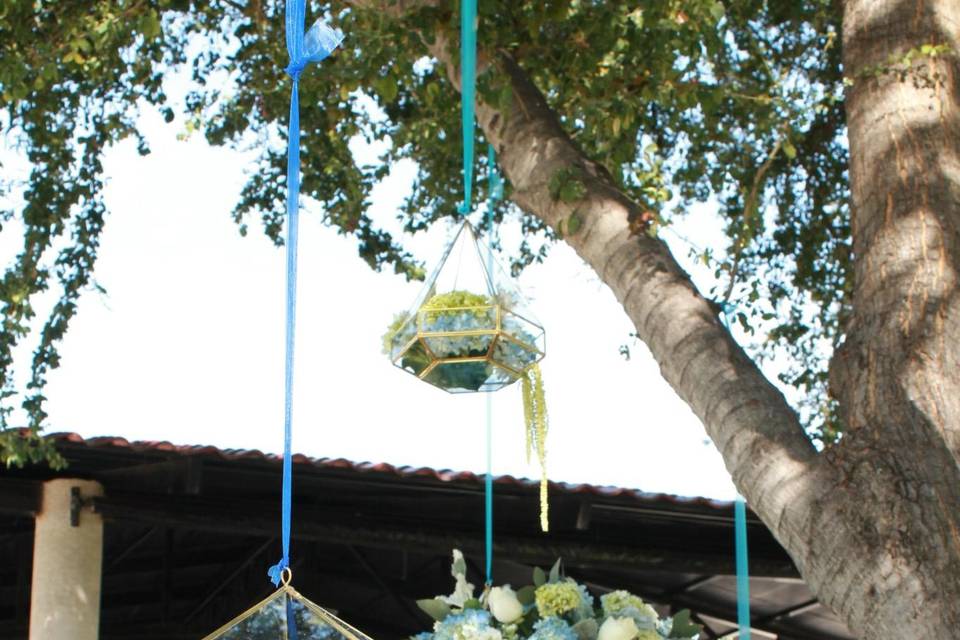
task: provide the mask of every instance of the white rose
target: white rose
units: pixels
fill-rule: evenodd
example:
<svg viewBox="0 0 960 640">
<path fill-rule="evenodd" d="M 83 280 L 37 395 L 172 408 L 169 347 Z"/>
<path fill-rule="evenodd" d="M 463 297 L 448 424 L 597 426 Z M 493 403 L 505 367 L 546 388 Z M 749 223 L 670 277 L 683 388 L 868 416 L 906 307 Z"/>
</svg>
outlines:
<svg viewBox="0 0 960 640">
<path fill-rule="evenodd" d="M 490 611 L 496 620 L 504 624 L 511 623 L 519 619 L 523 613 L 523 606 L 519 601 L 515 593 L 509 585 L 501 587 L 492 587 L 488 594 L 488 602 Z"/>
<path fill-rule="evenodd" d="M 611 617 L 606 619 L 600 627 L 598 635 L 598 640 L 631 640 L 638 635 L 639 630 L 635 622 L 632 618 L 623 618 Z"/>
</svg>

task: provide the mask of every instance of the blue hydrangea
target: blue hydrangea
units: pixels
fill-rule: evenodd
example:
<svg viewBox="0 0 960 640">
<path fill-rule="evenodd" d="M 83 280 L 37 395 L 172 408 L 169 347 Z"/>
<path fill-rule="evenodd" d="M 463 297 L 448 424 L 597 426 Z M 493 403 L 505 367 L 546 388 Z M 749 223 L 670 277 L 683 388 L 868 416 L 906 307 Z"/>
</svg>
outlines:
<svg viewBox="0 0 960 640">
<path fill-rule="evenodd" d="M 498 629 L 491 626 L 491 617 L 488 611 L 477 609 L 469 609 L 462 612 L 448 615 L 444 620 L 436 623 L 434 629 L 433 640 L 497 640 L 502 637 Z"/>
<path fill-rule="evenodd" d="M 528 640 L 578 640 L 578 636 L 568 623 L 559 618 L 551 616 L 540 620 L 534 625 L 534 631 L 531 635 Z"/>
<path fill-rule="evenodd" d="M 409 637 L 409 640 L 433 640 L 433 632 L 424 631 Z"/>
<path fill-rule="evenodd" d="M 584 620 L 594 618 L 594 599 L 585 586 L 581 584 L 577 584 L 578 591 L 580 592 L 581 598 L 580 604 L 575 613 L 575 618 L 577 622 Z"/>
</svg>

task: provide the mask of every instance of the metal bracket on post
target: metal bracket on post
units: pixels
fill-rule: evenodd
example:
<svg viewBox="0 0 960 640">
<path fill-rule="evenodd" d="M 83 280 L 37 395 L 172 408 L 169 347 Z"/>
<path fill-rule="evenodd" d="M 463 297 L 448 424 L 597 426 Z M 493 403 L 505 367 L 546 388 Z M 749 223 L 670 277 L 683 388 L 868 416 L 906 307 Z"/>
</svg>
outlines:
<svg viewBox="0 0 960 640">
<path fill-rule="evenodd" d="M 79 527 L 80 515 L 80 510 L 93 503 L 91 499 L 84 499 L 81 495 L 80 487 L 75 486 L 70 489 L 70 523 L 71 527 Z"/>
</svg>

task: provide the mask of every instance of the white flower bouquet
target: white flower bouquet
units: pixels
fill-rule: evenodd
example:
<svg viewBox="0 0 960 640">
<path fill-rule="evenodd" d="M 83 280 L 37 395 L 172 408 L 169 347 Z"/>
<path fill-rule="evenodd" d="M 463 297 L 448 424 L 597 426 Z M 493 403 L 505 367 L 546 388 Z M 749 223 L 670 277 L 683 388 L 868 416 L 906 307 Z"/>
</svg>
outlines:
<svg viewBox="0 0 960 640">
<path fill-rule="evenodd" d="M 534 569 L 533 584 L 516 590 L 509 585 L 491 587 L 477 598 L 473 586 L 466 579 L 466 566 L 461 553 L 455 550 L 452 573 L 457 583 L 453 595 L 418 601 L 418 605 L 435 620 L 433 630 L 415 635 L 411 640 L 637 640 L 698 639 L 701 627 L 691 622 L 691 612 L 684 610 L 671 617 L 661 617 L 654 608 L 635 595 L 623 590 L 612 591 L 600 596 L 598 603 L 584 586 L 562 575 L 560 561 L 547 573 L 539 568 Z"/>
</svg>

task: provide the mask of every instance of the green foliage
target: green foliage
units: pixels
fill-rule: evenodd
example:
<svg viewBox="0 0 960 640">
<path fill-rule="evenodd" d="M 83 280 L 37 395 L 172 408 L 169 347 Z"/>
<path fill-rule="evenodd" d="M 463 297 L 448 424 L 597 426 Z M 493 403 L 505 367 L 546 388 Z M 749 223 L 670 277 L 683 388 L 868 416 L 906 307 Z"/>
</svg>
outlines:
<svg viewBox="0 0 960 640">
<path fill-rule="evenodd" d="M 547 576 L 543 569 L 539 567 L 534 567 L 533 572 L 533 582 L 535 587 L 539 588 L 547 582 Z"/>
<path fill-rule="evenodd" d="M 825 393 L 827 356 L 840 340 L 850 294 L 850 237 L 838 27 L 842 11 L 838 0 L 668 0 L 640 5 L 629 0 L 497 1 L 480 5 L 480 56 L 495 50 L 510 52 L 543 92 L 562 125 L 588 157 L 603 165 L 621 189 L 668 225 L 698 201 L 717 200 L 730 240 L 730 252 L 710 258 L 723 285 L 715 294 L 742 309 L 744 326 L 759 333 L 753 351 L 763 357 L 786 351 L 793 363 L 783 378 L 806 394 L 808 423 L 824 435 L 839 427 Z M 95 286 L 93 270 L 106 213 L 102 198 L 101 154 L 122 139 L 133 138 L 143 154 L 150 151 L 134 125 L 138 109 L 153 104 L 171 122 L 180 111 L 186 127 L 214 144 L 241 147 L 285 132 L 289 95 L 281 4 L 254 1 L 96 0 L 83 3 L 11 2 L 0 8 L 0 127 L 33 167 L 23 189 L 2 185 L 7 201 L 26 203 L 0 213 L 0 230 L 22 234 L 23 246 L 0 280 L 0 429 L 0 457 L 10 465 L 43 458 L 50 453 L 36 437 L 45 418 L 43 388 L 59 357 L 57 350 L 83 292 Z M 417 178 L 400 214 L 406 232 L 417 233 L 455 211 L 460 199 L 459 95 L 423 46 L 443 31 L 456 43 L 459 18 L 450 2 L 414 11 L 401 19 L 320 0 L 311 4 L 307 21 L 326 14 L 348 35 L 343 48 L 320 69 L 308 69 L 301 81 L 304 201 L 343 234 L 355 238 L 360 256 L 375 270 L 386 266 L 411 278 L 423 278 L 423 267 L 368 213 L 370 191 L 400 159 L 416 162 Z M 279 245 L 285 208 L 285 152 L 281 144 L 263 145 L 232 215 L 244 234 L 253 220 Z M 514 270 L 543 258 L 550 235 L 542 222 L 504 200 L 496 203 L 495 220 L 518 216 L 526 239 L 515 258 Z M 36 336 L 30 364 L 14 362 L 13 350 L 30 336 L 39 293 L 50 292 L 57 302 Z M 513 104 L 507 80 L 494 63 L 478 79 L 479 98 L 505 108 Z M 189 70 L 194 84 L 184 104 L 169 103 L 161 79 L 178 68 Z M 354 137 L 386 142 L 379 164 L 357 165 L 348 145 Z M 560 201 L 575 202 L 584 195 L 578 175 L 552 178 L 551 190 Z M 8 419 L 17 401 L 29 416 L 29 439 L 11 431 Z M 30 367 L 25 389 L 14 388 L 13 365 Z M 486 199 L 486 179 L 478 175 L 477 198 Z M 575 235 L 579 224 L 570 216 L 562 232 Z"/>
<path fill-rule="evenodd" d="M 691 613 L 689 609 L 684 609 L 673 615 L 673 623 L 671 629 L 670 638 L 691 638 L 702 631 L 702 627 L 691 620 Z"/>
<path fill-rule="evenodd" d="M 434 598 L 430 599 L 423 599 L 417 600 L 417 606 L 432 618 L 437 621 L 442 621 L 451 613 L 451 607 L 445 601 L 439 598 Z"/>
<path fill-rule="evenodd" d="M 551 176 L 549 185 L 549 189 L 552 199 L 567 203 L 571 203 L 581 199 L 586 193 L 586 188 L 578 173 L 574 170 L 566 169 L 560 169 Z"/>
</svg>

